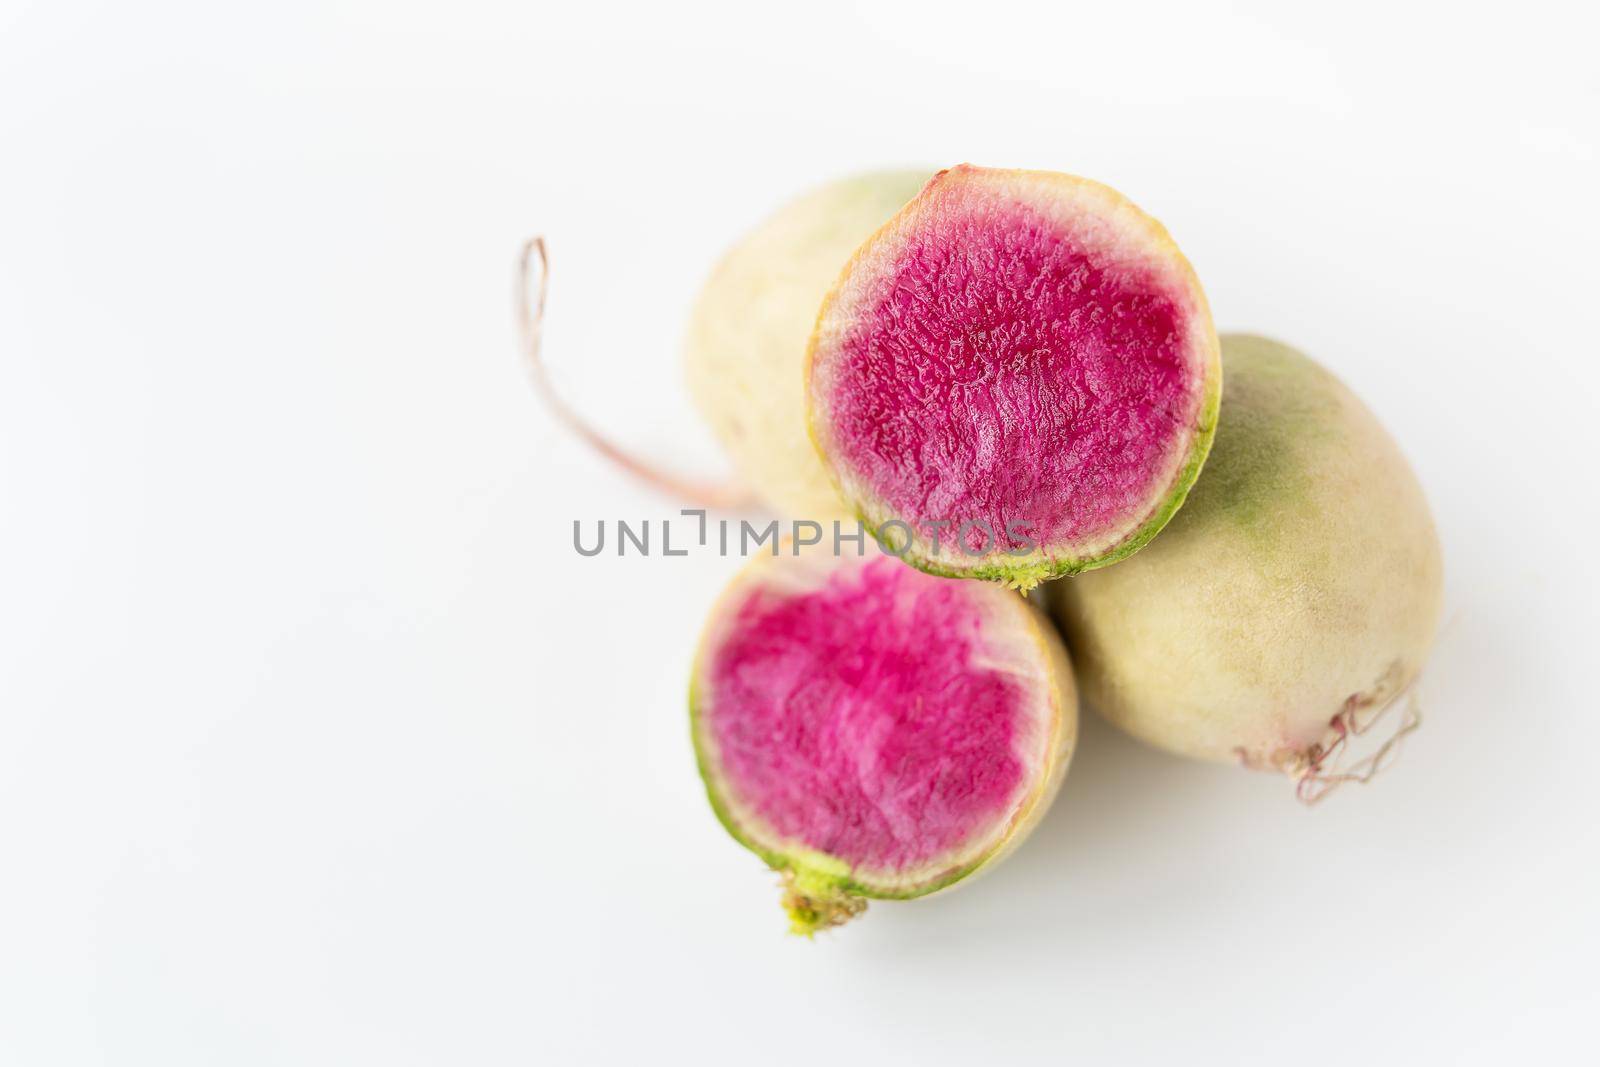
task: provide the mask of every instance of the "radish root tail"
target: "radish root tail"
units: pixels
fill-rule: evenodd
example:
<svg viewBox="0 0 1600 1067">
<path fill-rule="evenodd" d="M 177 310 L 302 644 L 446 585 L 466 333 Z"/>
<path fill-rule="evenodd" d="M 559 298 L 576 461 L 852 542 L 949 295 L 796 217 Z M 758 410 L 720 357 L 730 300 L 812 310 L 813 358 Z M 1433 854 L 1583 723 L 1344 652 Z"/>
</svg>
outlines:
<svg viewBox="0 0 1600 1067">
<path fill-rule="evenodd" d="M 1414 685 L 1409 685 L 1387 700 L 1374 699 L 1377 694 L 1352 696 L 1331 722 L 1328 734 L 1323 740 L 1287 763 L 1283 768 L 1295 782 L 1297 799 L 1308 806 L 1316 804 L 1338 787 L 1349 782 L 1366 783 L 1395 762 L 1405 738 L 1419 728 L 1422 720 Z M 1397 705 L 1400 709 L 1391 734 L 1370 754 L 1344 767 L 1338 767 L 1339 758 L 1353 738 L 1363 737 Z"/>
<path fill-rule="evenodd" d="M 751 503 L 750 496 L 736 485 L 706 483 L 678 476 L 638 458 L 600 433 L 566 402 L 555 389 L 542 358 L 541 339 L 548 290 L 549 264 L 545 238 L 535 235 L 523 244 L 518 261 L 515 291 L 515 303 L 523 356 L 537 394 L 556 419 L 567 429 L 610 462 L 656 490 L 689 503 L 717 510 L 736 510 Z"/>
</svg>

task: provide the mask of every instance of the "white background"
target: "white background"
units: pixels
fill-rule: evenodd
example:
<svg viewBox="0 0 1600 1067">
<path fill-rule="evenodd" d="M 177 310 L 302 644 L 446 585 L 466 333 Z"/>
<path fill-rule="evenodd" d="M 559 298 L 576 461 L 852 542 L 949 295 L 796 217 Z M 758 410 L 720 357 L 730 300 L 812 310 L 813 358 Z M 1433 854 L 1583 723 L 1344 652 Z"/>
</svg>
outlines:
<svg viewBox="0 0 1600 1067">
<path fill-rule="evenodd" d="M 11 1064 L 385 1064 L 964 1062 L 1186 1063 L 1545 1062 L 1586 1058 L 1600 1001 L 1596 803 L 1597 266 L 1600 104 L 1591 14 L 1547 4 L 1409 6 L 1130 4 L 646 7 L 377 3 L 4 3 L 0 15 L 0 1063 Z M 560 432 L 534 402 L 513 347 L 510 262 L 524 234 L 547 232 L 555 261 L 546 349 L 566 392 L 620 438 L 682 467 L 714 473 L 721 461 L 683 396 L 678 348 L 689 300 L 718 252 L 769 209 L 811 183 L 862 167 L 962 162 L 1063 169 L 1111 182 L 1168 224 L 1205 281 L 1220 327 L 1276 334 L 1331 365 L 1373 405 L 1414 461 L 1440 518 L 1448 569 L 1446 622 L 1424 691 L 1428 722 L 1389 777 L 1303 811 L 1279 779 L 1167 758 L 1088 720 L 1076 765 L 1044 826 L 1015 857 L 969 887 L 919 903 L 875 906 L 862 923 L 812 943 L 785 937 L 773 877 L 725 836 L 705 805 L 686 738 L 685 678 L 698 624 L 736 560 L 578 558 L 571 521 L 674 513 Z"/>
</svg>

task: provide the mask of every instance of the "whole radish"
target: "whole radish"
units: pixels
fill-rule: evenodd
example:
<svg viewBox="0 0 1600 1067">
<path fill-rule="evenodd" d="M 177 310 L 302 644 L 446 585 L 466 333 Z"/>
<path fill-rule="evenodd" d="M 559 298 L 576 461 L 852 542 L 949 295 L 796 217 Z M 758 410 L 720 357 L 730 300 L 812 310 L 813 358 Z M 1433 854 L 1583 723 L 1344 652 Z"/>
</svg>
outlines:
<svg viewBox="0 0 1600 1067">
<path fill-rule="evenodd" d="M 1416 680 L 1431 647 L 1440 610 L 1442 566 L 1434 524 L 1419 484 L 1395 443 L 1364 405 L 1329 372 L 1291 347 L 1260 337 L 1230 334 L 1221 339 L 1227 383 L 1214 450 L 1184 509 L 1148 548 L 1122 564 L 1059 583 L 1052 590 L 1086 696 L 1107 718 L 1141 739 L 1183 755 L 1284 771 L 1298 781 L 1302 798 L 1310 800 L 1352 773 L 1339 770 L 1340 749 L 1405 694 Z M 1389 718 L 1391 734 L 1411 725 L 1396 714 Z"/>
</svg>

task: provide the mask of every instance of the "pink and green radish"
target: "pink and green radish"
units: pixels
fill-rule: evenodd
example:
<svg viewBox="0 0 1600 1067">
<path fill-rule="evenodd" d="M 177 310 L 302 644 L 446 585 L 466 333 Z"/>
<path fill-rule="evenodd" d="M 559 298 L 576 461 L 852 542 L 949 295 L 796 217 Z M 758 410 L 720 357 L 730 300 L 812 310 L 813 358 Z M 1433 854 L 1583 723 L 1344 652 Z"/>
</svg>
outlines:
<svg viewBox="0 0 1600 1067">
<path fill-rule="evenodd" d="M 1027 834 L 1047 809 L 1064 775 L 1076 737 L 1077 699 L 1067 656 L 1047 617 L 1016 595 L 993 584 L 945 581 L 913 570 L 882 554 L 836 556 L 822 552 L 757 557 L 732 583 L 710 614 L 693 670 L 690 705 L 693 740 L 712 806 L 731 835 L 784 877 L 784 903 L 794 932 L 807 935 L 860 914 L 869 898 L 906 899 L 938 892 L 992 863 Z"/>
<path fill-rule="evenodd" d="M 1108 186 L 1060 173 L 960 167 L 941 172 L 854 253 L 823 304 L 807 354 L 806 393 L 811 434 L 845 501 L 886 544 L 917 568 L 947 576 L 993 578 L 1020 588 L 1115 562 L 1146 545 L 1179 508 L 1210 450 L 1221 385 L 1218 345 L 1206 299 L 1192 269 L 1162 226 Z"/>
<path fill-rule="evenodd" d="M 1232 334 L 1221 339 L 1228 384 L 1213 454 L 1182 512 L 1145 551 L 1119 565 L 1056 584 L 1053 591 L 1086 696 L 1106 717 L 1139 738 L 1183 755 L 1284 771 L 1298 781 L 1302 799 L 1312 800 L 1344 777 L 1332 756 L 1413 685 L 1431 647 L 1440 609 L 1442 566 L 1435 528 L 1420 486 L 1397 446 L 1366 407 L 1328 371 L 1290 347 L 1258 337 Z"/>
</svg>

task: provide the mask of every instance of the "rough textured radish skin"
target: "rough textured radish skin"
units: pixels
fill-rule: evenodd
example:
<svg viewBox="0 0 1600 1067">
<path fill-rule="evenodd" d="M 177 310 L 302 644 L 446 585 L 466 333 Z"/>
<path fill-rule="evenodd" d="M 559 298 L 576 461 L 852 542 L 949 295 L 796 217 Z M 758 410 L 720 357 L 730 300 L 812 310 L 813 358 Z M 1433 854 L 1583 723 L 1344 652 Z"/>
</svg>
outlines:
<svg viewBox="0 0 1600 1067">
<path fill-rule="evenodd" d="M 741 479 L 770 507 L 791 519 L 848 515 L 807 434 L 804 415 L 803 365 L 806 346 L 823 299 L 854 249 L 917 193 L 932 171 L 890 171 L 856 176 L 814 189 L 776 212 L 728 252 L 705 283 L 693 311 L 686 342 L 686 366 L 691 392 L 700 410 L 731 457 Z"/>
<path fill-rule="evenodd" d="M 1205 298 L 1188 264 L 1160 226 L 1106 186 L 1061 174 L 960 167 L 942 173 L 855 254 L 823 306 L 809 352 L 807 397 L 812 434 L 846 498 L 874 528 L 899 518 L 917 526 L 908 561 L 933 573 L 1001 578 L 1022 586 L 1121 559 L 1150 539 L 1181 503 L 1209 449 L 1220 386 L 1217 344 Z M 935 522 L 951 522 L 934 546 Z"/>
<path fill-rule="evenodd" d="M 1330 723 L 1351 698 L 1387 701 L 1417 678 L 1431 645 L 1441 604 L 1442 566 L 1435 528 L 1420 486 L 1393 440 L 1360 401 L 1328 371 L 1286 345 L 1254 336 L 1231 335 L 1221 338 L 1228 383 L 1213 453 L 1186 506 L 1148 548 L 1118 566 L 1082 575 L 1051 589 L 1087 697 L 1105 716 L 1137 737 L 1185 756 L 1286 769 L 1329 734 Z"/>
<path fill-rule="evenodd" d="M 795 927 L 806 934 L 859 898 L 911 898 L 937 891 L 977 871 L 1021 840 L 1047 808 L 1064 774 L 1076 735 L 1076 690 L 1067 656 L 1046 615 L 994 585 L 940 581 L 873 551 L 863 558 L 815 553 L 758 558 L 731 584 L 711 614 L 697 657 L 690 695 L 692 735 L 712 806 L 730 833 L 789 879 L 807 901 Z"/>
</svg>

